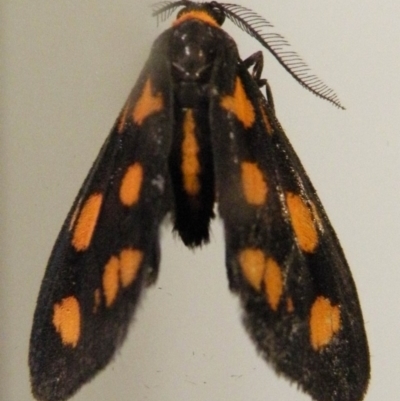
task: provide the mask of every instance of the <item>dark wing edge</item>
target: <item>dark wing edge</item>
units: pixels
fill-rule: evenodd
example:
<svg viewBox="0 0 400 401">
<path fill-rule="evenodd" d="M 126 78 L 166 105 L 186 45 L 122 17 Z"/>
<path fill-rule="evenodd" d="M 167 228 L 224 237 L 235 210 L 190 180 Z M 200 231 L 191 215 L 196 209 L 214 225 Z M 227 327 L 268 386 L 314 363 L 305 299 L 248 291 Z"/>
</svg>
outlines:
<svg viewBox="0 0 400 401">
<path fill-rule="evenodd" d="M 67 399 L 108 364 L 125 338 L 129 324 L 139 301 L 142 288 L 156 281 L 160 256 L 159 245 L 159 225 L 171 206 L 170 180 L 168 170 L 168 157 L 173 128 L 171 79 L 167 61 L 168 31 L 155 42 L 149 58 L 119 117 L 91 169 L 63 225 L 52 252 L 42 283 L 35 312 L 30 342 L 29 364 L 31 373 L 32 392 L 38 400 L 57 401 Z"/>
</svg>

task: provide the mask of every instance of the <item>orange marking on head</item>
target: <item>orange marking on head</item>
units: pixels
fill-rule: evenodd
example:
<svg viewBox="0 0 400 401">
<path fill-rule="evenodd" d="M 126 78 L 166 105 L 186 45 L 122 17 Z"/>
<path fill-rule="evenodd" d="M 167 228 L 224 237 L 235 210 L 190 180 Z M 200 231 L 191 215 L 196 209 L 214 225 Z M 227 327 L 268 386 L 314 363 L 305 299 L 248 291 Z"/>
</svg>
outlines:
<svg viewBox="0 0 400 401">
<path fill-rule="evenodd" d="M 259 206 L 264 204 L 266 200 L 268 189 L 262 173 L 258 167 L 256 163 L 246 162 L 242 162 L 241 167 L 241 172 L 242 184 L 244 193 L 246 200 L 249 204 Z"/>
<path fill-rule="evenodd" d="M 253 124 L 255 120 L 255 112 L 252 104 L 248 98 L 245 91 L 242 83 L 239 77 L 237 77 L 235 82 L 235 86 L 233 95 L 227 95 L 222 98 L 221 102 L 221 106 L 227 110 L 235 115 L 237 119 L 241 121 L 246 128 L 250 128 Z"/>
<path fill-rule="evenodd" d="M 103 197 L 101 193 L 92 193 L 85 202 L 79 214 L 73 233 L 71 242 L 74 248 L 78 251 L 82 251 L 86 250 L 89 246 L 96 226 L 102 203 Z"/>
<path fill-rule="evenodd" d="M 264 263 L 265 265 L 264 253 L 260 249 L 250 248 L 246 248 L 240 252 L 239 257 L 239 262 L 243 273 L 246 279 L 252 287 L 258 291 L 260 291 L 265 268 Z"/>
<path fill-rule="evenodd" d="M 188 109 L 185 114 L 183 125 L 183 133 L 184 137 L 182 143 L 182 161 L 181 166 L 183 177 L 183 183 L 186 193 L 192 196 L 197 195 L 200 189 L 200 183 L 198 177 L 200 170 L 200 164 L 198 158 L 199 147 L 195 135 L 195 122 L 193 116 L 193 109 Z"/>
<path fill-rule="evenodd" d="M 149 77 L 144 86 L 142 93 L 134 107 L 133 112 L 133 119 L 136 124 L 141 125 L 146 118 L 150 115 L 162 110 L 164 106 L 163 98 L 161 92 L 159 92 L 153 96 L 153 92 L 152 83 Z"/>
<path fill-rule="evenodd" d="M 299 196 L 289 192 L 286 195 L 286 200 L 291 220 L 292 226 L 298 241 L 300 248 L 304 251 L 309 253 L 314 251 L 318 244 L 318 234 L 313 219 L 311 211 Z"/>
<path fill-rule="evenodd" d="M 126 122 L 130 105 L 129 98 L 121 113 L 120 118 L 118 125 L 118 132 L 120 135 L 123 131 L 125 127 Z"/>
<path fill-rule="evenodd" d="M 273 132 L 273 130 L 270 122 L 263 108 L 262 103 L 261 104 L 260 110 L 261 112 L 262 118 L 266 128 L 267 132 L 267 133 L 271 135 Z"/>
<path fill-rule="evenodd" d="M 312 347 L 317 350 L 329 344 L 334 336 L 339 330 L 341 325 L 340 312 L 339 306 L 335 306 L 331 305 L 330 300 L 319 295 L 314 302 L 311 308 L 309 324 L 310 330 L 310 338 Z"/>
<path fill-rule="evenodd" d="M 293 301 L 291 297 L 288 297 L 286 301 L 286 308 L 289 313 L 295 312 L 294 311 L 294 306 Z"/>
<path fill-rule="evenodd" d="M 183 14 L 173 22 L 173 26 L 175 27 L 183 22 L 191 19 L 195 19 L 211 25 L 217 27 L 219 27 L 219 25 L 213 17 L 208 13 L 205 11 L 193 10 Z"/>
<path fill-rule="evenodd" d="M 104 294 L 107 307 L 110 307 L 114 302 L 117 296 L 119 289 L 119 260 L 116 256 L 112 256 L 107 263 L 104 269 L 102 280 Z"/>
<path fill-rule="evenodd" d="M 120 277 L 122 286 L 125 287 L 129 286 L 135 279 L 143 258 L 143 252 L 136 249 L 126 248 L 120 252 Z"/>
<path fill-rule="evenodd" d="M 60 303 L 56 303 L 53 307 L 53 317 L 52 322 L 56 331 L 60 336 L 63 345 L 67 346 L 76 347 L 80 338 L 81 324 L 80 308 L 78 300 L 73 296 L 68 296 L 70 297 L 63 298 Z"/>
<path fill-rule="evenodd" d="M 143 179 L 143 169 L 140 163 L 136 162 L 128 167 L 122 179 L 119 194 L 120 199 L 123 205 L 128 207 L 134 205 L 138 201 Z"/>
<path fill-rule="evenodd" d="M 275 260 L 271 258 L 267 258 L 265 262 L 265 271 L 264 275 L 265 291 L 267 296 L 267 300 L 272 309 L 272 310 L 276 311 L 278 307 L 283 291 L 283 279 L 281 270 L 279 266 Z"/>
</svg>

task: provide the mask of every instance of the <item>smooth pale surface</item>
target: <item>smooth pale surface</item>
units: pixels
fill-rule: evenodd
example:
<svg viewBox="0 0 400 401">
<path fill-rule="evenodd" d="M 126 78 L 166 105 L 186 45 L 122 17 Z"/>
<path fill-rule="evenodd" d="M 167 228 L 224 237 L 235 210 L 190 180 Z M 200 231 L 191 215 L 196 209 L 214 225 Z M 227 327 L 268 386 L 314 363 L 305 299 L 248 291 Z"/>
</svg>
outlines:
<svg viewBox="0 0 400 401">
<path fill-rule="evenodd" d="M 136 79 L 156 36 L 170 25 L 172 18 L 157 28 L 148 6 L 151 2 L 129 0 L 103 1 L 52 1 L 2 0 L 0 4 L 0 211 L 1 215 L 0 234 L 0 399 L 7 401 L 31 400 L 27 364 L 28 344 L 34 307 L 48 257 L 62 223 L 83 180 Z M 400 3 L 392 0 L 334 1 L 247 0 L 240 2 L 273 22 L 278 32 L 284 35 L 324 81 L 335 89 L 347 110 L 341 111 L 303 90 L 270 56 L 266 55 L 264 76 L 268 78 L 274 94 L 278 116 L 317 189 L 345 250 L 359 291 L 372 355 L 372 380 L 366 400 L 396 400 L 400 391 L 399 303 L 400 177 L 400 82 L 399 77 Z M 193 253 L 172 238 L 169 228 L 163 230 L 161 274 L 157 285 L 145 296 L 125 345 L 109 367 L 74 397 L 73 401 L 133 401 L 205 400 L 256 401 L 276 400 L 297 401 L 311 399 L 276 376 L 257 355 L 240 324 L 238 302 L 228 291 L 224 262 L 224 246 L 220 224 L 213 224 L 212 244 Z M 244 58 L 259 49 L 260 45 L 228 22 L 226 27 L 236 40 Z"/>
</svg>

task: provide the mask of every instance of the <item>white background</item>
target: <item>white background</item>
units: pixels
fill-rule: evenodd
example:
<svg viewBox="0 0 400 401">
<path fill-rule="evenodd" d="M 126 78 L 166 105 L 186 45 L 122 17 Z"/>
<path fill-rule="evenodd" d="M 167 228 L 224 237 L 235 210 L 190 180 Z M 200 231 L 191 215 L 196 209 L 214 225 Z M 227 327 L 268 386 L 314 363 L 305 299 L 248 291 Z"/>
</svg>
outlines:
<svg viewBox="0 0 400 401">
<path fill-rule="evenodd" d="M 54 1 L 0 0 L 0 186 L 0 401 L 31 400 L 27 362 L 29 334 L 37 295 L 48 257 L 59 229 L 84 178 L 137 77 L 156 36 L 169 26 L 172 20 L 157 27 L 146 1 L 122 0 L 60 0 Z M 357 284 L 371 350 L 372 376 L 366 400 L 397 400 L 400 392 L 400 190 L 400 51 L 400 2 L 391 0 L 299 0 L 243 0 L 241 4 L 246 5 L 273 22 L 277 31 L 285 36 L 319 76 L 336 90 L 347 110 L 341 111 L 304 90 L 267 54 L 264 75 L 268 78 L 274 93 L 278 116 L 315 185 L 341 241 Z M 259 358 L 241 326 L 237 299 L 228 292 L 224 262 L 224 245 L 219 221 L 213 225 L 212 244 L 192 253 L 178 241 L 173 239 L 169 229 L 163 229 L 161 274 L 157 285 L 147 292 L 126 342 L 113 362 L 89 384 L 83 387 L 73 400 L 164 401 L 172 400 L 295 401 L 311 399 L 280 378 Z M 259 48 L 259 44 L 227 22 L 226 28 L 236 40 L 244 58 Z"/>
</svg>

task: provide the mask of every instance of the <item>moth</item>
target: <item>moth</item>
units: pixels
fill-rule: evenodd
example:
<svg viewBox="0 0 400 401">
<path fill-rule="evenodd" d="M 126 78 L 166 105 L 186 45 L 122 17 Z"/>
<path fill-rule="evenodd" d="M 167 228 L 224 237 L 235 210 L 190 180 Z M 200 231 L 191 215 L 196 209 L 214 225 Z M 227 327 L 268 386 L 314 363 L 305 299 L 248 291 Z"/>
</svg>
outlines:
<svg viewBox="0 0 400 401">
<path fill-rule="evenodd" d="M 188 247 L 195 248 L 209 241 L 210 223 L 217 209 L 224 225 L 227 275 L 230 290 L 239 297 L 243 308 L 243 322 L 260 355 L 281 375 L 294 382 L 315 401 L 360 401 L 365 394 L 370 374 L 368 346 L 356 288 L 339 242 L 313 187 L 276 117 L 272 94 L 267 81 L 261 77 L 263 64 L 261 51 L 242 61 L 234 41 L 221 27 L 226 17 L 266 47 L 293 77 L 315 94 L 341 107 L 336 94 L 311 73 L 298 55 L 288 49 L 283 36 L 268 32 L 269 22 L 245 7 L 215 2 L 197 3 L 187 0 L 156 4 L 154 15 L 163 20 L 179 9 L 172 26 L 159 36 L 152 47 L 149 58 L 78 194 L 55 243 L 42 283 L 35 312 L 30 342 L 29 362 L 33 395 L 40 401 L 65 401 L 107 365 L 123 342 L 143 290 L 156 282 L 160 262 L 159 233 L 161 223 L 169 216 L 174 230 Z"/>
</svg>

